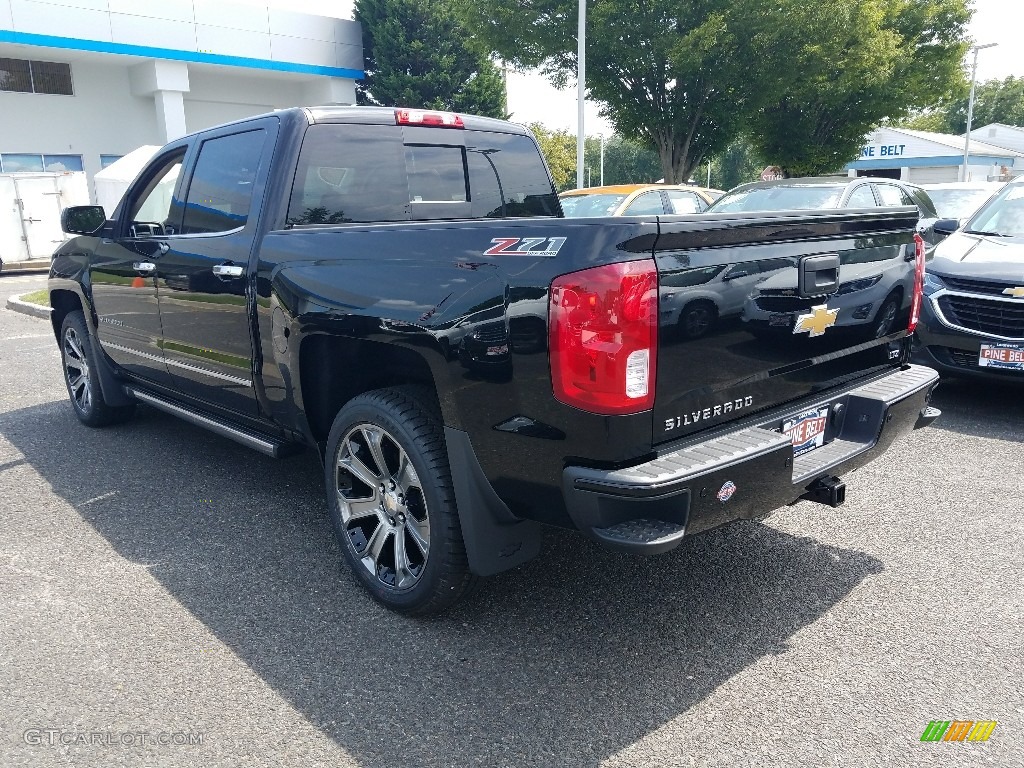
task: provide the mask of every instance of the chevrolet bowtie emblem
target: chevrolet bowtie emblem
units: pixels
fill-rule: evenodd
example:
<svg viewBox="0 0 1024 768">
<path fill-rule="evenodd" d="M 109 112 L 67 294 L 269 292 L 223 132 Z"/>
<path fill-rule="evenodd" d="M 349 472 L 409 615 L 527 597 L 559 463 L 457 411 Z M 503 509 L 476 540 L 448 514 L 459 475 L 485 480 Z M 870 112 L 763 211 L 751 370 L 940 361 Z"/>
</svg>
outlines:
<svg viewBox="0 0 1024 768">
<path fill-rule="evenodd" d="M 793 333 L 809 332 L 809 338 L 823 335 L 827 329 L 835 324 L 840 309 L 829 310 L 826 305 L 820 305 L 811 308 L 811 313 L 799 315 L 794 327 Z"/>
<path fill-rule="evenodd" d="M 1018 299 L 1024 298 L 1024 287 L 1014 287 L 1012 288 L 1007 288 L 1003 290 L 1003 294 L 1008 295 L 1013 298 Z"/>
</svg>

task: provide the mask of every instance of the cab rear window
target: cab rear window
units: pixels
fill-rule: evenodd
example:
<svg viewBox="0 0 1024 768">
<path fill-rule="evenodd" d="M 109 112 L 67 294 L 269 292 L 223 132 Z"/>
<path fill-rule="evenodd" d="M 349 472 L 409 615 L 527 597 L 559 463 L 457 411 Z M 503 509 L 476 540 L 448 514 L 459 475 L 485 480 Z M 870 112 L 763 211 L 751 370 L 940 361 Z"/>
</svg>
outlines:
<svg viewBox="0 0 1024 768">
<path fill-rule="evenodd" d="M 466 219 L 561 215 L 561 210 L 536 145 L 527 136 L 479 131 L 467 131 L 342 124 L 310 125 L 303 140 L 286 219 L 290 226 L 365 223 L 430 219 Z"/>
</svg>

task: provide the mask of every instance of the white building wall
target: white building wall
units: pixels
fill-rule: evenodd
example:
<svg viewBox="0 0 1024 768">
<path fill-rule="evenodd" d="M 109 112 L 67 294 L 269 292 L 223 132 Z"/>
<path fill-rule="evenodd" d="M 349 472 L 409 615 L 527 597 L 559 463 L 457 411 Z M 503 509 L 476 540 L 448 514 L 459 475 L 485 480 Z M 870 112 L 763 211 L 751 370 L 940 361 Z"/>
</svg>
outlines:
<svg viewBox="0 0 1024 768">
<path fill-rule="evenodd" d="M 124 155 L 143 144 L 161 144 L 153 98 L 131 96 L 128 69 L 123 66 L 87 61 L 72 62 L 72 74 L 75 96 L 3 92 L 0 96 L 0 151 L 15 153 L 74 154 L 83 156 L 84 170 L 90 178 L 100 170 L 100 154 Z"/>
<path fill-rule="evenodd" d="M 1024 154 L 1024 128 L 994 124 L 971 130 L 971 142 L 983 142 Z"/>
</svg>

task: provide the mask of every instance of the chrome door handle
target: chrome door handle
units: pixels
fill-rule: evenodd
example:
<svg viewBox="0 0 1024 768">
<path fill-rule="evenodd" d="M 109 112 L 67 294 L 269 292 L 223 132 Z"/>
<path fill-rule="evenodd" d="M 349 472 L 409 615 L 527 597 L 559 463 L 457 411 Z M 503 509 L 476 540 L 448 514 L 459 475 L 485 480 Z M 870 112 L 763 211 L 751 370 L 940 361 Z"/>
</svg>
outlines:
<svg viewBox="0 0 1024 768">
<path fill-rule="evenodd" d="M 149 274 L 156 270 L 156 265 L 150 262 L 133 262 L 133 269 L 141 273 Z"/>
<path fill-rule="evenodd" d="M 236 265 L 227 265 L 221 264 L 213 266 L 212 271 L 215 276 L 233 278 L 241 277 L 244 271 L 242 266 Z"/>
</svg>

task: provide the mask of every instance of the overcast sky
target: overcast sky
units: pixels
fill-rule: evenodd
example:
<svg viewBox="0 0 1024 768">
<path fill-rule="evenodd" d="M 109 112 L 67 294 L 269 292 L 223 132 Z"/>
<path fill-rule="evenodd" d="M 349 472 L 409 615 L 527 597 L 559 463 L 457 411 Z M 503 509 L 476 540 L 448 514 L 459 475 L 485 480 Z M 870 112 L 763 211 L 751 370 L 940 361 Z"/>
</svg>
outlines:
<svg viewBox="0 0 1024 768">
<path fill-rule="evenodd" d="M 978 44 L 997 43 L 997 47 L 981 51 L 978 60 L 978 81 L 1024 75 L 1024 57 L 1016 46 L 1021 45 L 1020 33 L 1024 28 L 1024 0 L 974 0 L 975 13 L 969 29 L 970 35 Z M 551 128 L 563 128 L 575 133 L 577 120 L 576 88 L 560 92 L 551 87 L 545 79 L 534 73 L 508 73 L 508 107 L 516 122 L 541 122 Z M 352 18 L 352 0 L 233 0 L 247 4 L 266 5 L 339 18 Z M 588 102 L 585 117 L 586 132 L 590 135 L 612 132 L 610 126 L 597 116 L 597 107 Z"/>
</svg>

